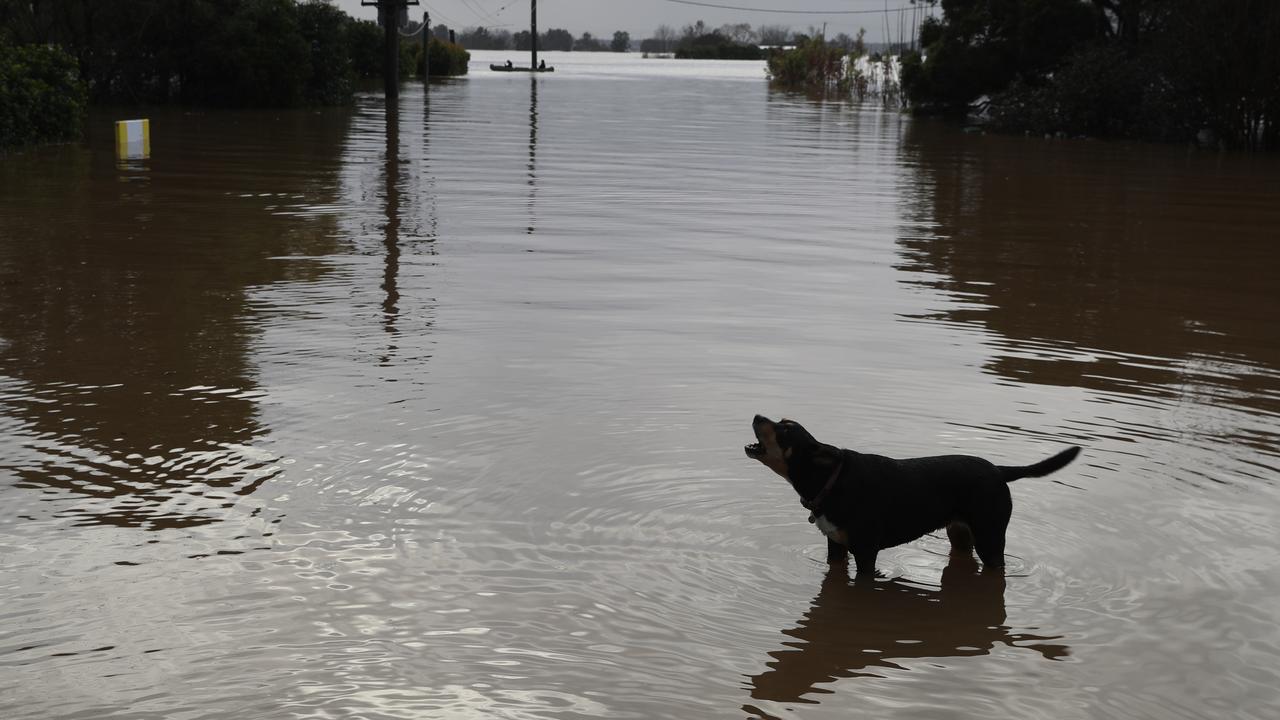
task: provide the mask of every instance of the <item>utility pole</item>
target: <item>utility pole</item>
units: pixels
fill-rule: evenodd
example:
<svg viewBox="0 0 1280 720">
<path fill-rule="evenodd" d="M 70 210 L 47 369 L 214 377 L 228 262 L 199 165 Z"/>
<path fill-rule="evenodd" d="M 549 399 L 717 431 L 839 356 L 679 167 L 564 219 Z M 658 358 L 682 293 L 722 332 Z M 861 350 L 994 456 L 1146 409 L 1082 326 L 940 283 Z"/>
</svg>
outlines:
<svg viewBox="0 0 1280 720">
<path fill-rule="evenodd" d="M 538 46 L 537 15 L 537 0 L 531 0 L 531 40 L 532 54 L 530 71 L 536 71 L 538 66 L 537 51 Z"/>
<path fill-rule="evenodd" d="M 384 83 L 386 100 L 398 100 L 399 62 L 399 28 L 401 15 L 411 5 L 419 5 L 419 0 L 361 0 L 361 6 L 376 6 L 378 10 L 378 18 L 384 29 Z"/>
<path fill-rule="evenodd" d="M 382 0 L 379 4 L 379 11 L 384 28 L 384 83 L 386 99 L 390 101 L 398 99 L 399 73 L 399 49 L 397 21 L 398 0 Z"/>
</svg>

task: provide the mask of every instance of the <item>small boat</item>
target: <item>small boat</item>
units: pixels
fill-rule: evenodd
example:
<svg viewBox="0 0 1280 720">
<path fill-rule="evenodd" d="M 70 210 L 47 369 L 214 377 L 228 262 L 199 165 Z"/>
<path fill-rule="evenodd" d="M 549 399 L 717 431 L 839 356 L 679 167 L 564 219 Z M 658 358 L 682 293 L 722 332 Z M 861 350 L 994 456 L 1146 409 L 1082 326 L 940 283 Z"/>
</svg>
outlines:
<svg viewBox="0 0 1280 720">
<path fill-rule="evenodd" d="M 546 66 L 545 60 L 540 63 L 538 59 L 537 48 L 538 41 L 537 22 L 537 0 L 531 0 L 531 12 L 530 33 L 532 41 L 531 46 L 531 65 L 527 67 L 515 66 L 508 62 L 502 65 L 496 64 L 490 64 L 490 70 L 504 72 L 553 72 L 555 68 Z"/>
<path fill-rule="evenodd" d="M 536 68 L 532 68 L 523 66 L 512 66 L 496 64 L 490 64 L 491 71 L 508 72 L 554 72 L 554 67 L 548 67 L 544 66 Z"/>
</svg>

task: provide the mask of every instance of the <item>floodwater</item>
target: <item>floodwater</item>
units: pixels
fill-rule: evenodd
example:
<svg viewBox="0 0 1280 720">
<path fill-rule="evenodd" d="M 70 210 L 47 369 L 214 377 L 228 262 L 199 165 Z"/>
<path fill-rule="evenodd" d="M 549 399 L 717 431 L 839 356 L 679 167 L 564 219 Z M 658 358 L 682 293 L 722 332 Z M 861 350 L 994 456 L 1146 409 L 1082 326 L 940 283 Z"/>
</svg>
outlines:
<svg viewBox="0 0 1280 720">
<path fill-rule="evenodd" d="M 95 114 L 87 143 L 3 157 L 0 171 L 0 718 L 64 718 L 1264 718 L 1280 705 L 1280 325 L 1280 166 L 1275 159 L 1199 153 L 1185 148 L 980 136 L 879 109 L 770 92 L 760 65 L 548 54 L 557 72 L 538 77 L 488 72 L 505 54 L 475 53 L 471 77 L 428 87 L 408 83 L 394 113 L 374 93 L 339 111 L 152 111 L 152 159 L 116 163 L 110 122 L 137 111 Z M 1056 476 L 1016 482 L 1004 578 L 949 559 L 942 534 L 880 553 L 881 581 L 856 586 L 824 564 L 825 545 L 787 484 L 742 454 L 754 413 L 798 418 L 822 440 L 895 457 L 964 451 L 1019 465 L 1079 443 L 1082 458 Z"/>
</svg>

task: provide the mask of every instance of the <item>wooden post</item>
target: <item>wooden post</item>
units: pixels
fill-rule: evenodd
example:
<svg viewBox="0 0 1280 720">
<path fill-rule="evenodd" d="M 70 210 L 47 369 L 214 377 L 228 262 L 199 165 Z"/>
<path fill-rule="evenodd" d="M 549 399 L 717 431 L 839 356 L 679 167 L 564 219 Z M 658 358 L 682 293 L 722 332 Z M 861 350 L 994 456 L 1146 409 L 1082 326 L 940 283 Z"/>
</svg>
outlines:
<svg viewBox="0 0 1280 720">
<path fill-rule="evenodd" d="M 532 50 L 531 67 L 531 71 L 537 71 L 538 63 L 537 55 L 538 41 L 538 35 L 536 17 L 537 16 L 536 9 L 537 0 L 531 0 L 531 44 Z"/>
<path fill-rule="evenodd" d="M 380 15 L 384 25 L 385 58 L 384 63 L 384 79 L 385 95 L 388 100 L 398 100 L 398 68 L 399 54 L 398 31 L 396 24 L 399 0 L 381 0 L 378 6 Z"/>
</svg>

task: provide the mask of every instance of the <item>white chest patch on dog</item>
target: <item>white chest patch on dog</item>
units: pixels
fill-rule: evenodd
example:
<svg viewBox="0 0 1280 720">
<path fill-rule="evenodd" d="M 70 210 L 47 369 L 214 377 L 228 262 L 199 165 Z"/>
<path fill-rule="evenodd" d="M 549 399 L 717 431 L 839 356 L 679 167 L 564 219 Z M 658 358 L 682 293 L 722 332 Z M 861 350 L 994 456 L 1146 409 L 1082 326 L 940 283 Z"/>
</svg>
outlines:
<svg viewBox="0 0 1280 720">
<path fill-rule="evenodd" d="M 815 525 L 824 535 L 833 540 L 837 539 L 837 535 L 840 531 L 837 526 L 827 519 L 825 515 L 815 517 Z"/>
</svg>

